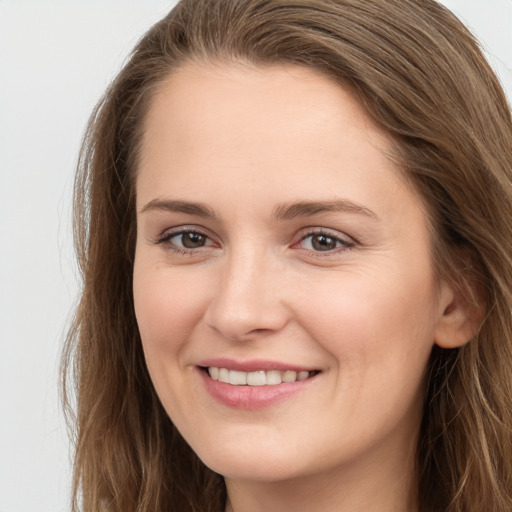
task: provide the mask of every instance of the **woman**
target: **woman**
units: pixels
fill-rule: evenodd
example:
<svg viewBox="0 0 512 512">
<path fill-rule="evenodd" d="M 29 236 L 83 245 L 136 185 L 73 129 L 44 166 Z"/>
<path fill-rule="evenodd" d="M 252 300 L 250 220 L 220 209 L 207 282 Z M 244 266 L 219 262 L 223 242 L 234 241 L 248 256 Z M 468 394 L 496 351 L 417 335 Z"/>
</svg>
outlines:
<svg viewBox="0 0 512 512">
<path fill-rule="evenodd" d="M 76 186 L 76 242 L 84 280 L 83 293 L 67 348 L 67 374 L 72 363 L 78 392 L 74 501 L 88 511 L 257 511 L 261 510 L 498 511 L 512 511 L 512 257 L 512 121 L 505 95 L 471 35 L 450 12 L 432 0 L 296 0 L 184 0 L 145 35 L 95 111 L 83 146 Z"/>
</svg>

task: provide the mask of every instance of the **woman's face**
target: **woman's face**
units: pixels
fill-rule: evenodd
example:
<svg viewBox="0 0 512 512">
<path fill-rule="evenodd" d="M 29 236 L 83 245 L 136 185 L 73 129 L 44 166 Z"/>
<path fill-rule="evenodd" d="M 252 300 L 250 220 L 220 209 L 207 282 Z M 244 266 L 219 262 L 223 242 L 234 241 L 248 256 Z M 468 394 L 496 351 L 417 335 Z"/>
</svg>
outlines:
<svg viewBox="0 0 512 512">
<path fill-rule="evenodd" d="M 316 72 L 291 65 L 267 68 L 189 65 L 172 74 L 153 99 L 147 120 L 137 181 L 137 241 L 134 274 L 135 307 L 149 372 L 166 411 L 189 444 L 210 468 L 232 479 L 273 481 L 364 468 L 368 471 L 403 472 L 405 460 L 412 461 L 421 414 L 425 368 L 451 295 L 446 287 L 436 281 L 431 262 L 429 228 L 419 199 L 385 155 L 391 142 L 346 90 Z"/>
</svg>

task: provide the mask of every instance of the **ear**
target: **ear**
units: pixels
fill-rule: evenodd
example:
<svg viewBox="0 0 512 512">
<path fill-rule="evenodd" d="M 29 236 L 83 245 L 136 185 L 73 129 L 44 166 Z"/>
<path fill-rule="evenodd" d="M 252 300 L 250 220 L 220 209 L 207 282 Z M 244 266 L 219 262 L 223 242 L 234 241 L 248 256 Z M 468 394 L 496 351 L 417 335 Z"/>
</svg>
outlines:
<svg viewBox="0 0 512 512">
<path fill-rule="evenodd" d="M 465 280 L 461 283 L 451 284 L 442 281 L 440 289 L 440 314 L 435 334 L 435 344 L 442 348 L 454 348 L 463 346 L 471 340 L 478 332 L 484 317 L 485 309 L 483 295 L 476 282 L 471 283 Z"/>
</svg>

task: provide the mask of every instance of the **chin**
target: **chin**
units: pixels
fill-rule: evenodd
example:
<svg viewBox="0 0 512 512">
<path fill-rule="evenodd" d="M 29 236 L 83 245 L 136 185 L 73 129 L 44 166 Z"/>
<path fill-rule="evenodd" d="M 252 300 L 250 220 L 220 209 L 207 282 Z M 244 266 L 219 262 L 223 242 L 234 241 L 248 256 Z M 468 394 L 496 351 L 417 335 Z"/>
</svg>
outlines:
<svg viewBox="0 0 512 512">
<path fill-rule="evenodd" d="M 241 446 L 230 443 L 217 443 L 215 447 L 209 446 L 205 449 L 193 447 L 195 451 L 206 466 L 215 472 L 229 479 L 269 482 L 288 480 L 298 476 L 301 466 L 297 458 L 297 452 L 289 456 L 272 446 L 258 444 L 247 441 L 251 446 Z"/>
<path fill-rule="evenodd" d="M 278 463 L 274 460 L 266 460 L 252 461 L 234 460 L 227 458 L 216 458 L 214 459 L 204 459 L 203 461 L 207 467 L 226 478 L 234 480 L 238 480 L 266 482 L 275 482 L 289 480 L 297 476 L 296 470 L 292 472 L 289 464 L 282 464 Z"/>
</svg>

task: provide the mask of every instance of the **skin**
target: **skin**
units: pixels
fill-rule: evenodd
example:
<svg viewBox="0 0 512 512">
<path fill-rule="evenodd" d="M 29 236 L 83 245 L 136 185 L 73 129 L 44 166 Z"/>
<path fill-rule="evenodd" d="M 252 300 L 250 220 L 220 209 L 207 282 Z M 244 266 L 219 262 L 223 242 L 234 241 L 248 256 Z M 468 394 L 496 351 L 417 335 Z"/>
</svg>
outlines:
<svg viewBox="0 0 512 512">
<path fill-rule="evenodd" d="M 225 476 L 229 498 L 225 510 L 238 512 L 281 511 L 416 511 L 414 459 L 420 421 L 425 368 L 433 345 L 452 346 L 467 341 L 466 318 L 451 287 L 437 279 L 432 267 L 430 234 L 422 203 L 385 154 L 392 142 L 368 117 L 350 93 L 320 74 L 294 65 L 264 68 L 194 63 L 175 71 L 156 93 L 148 113 L 136 183 L 137 203 L 137 240 L 134 273 L 135 307 L 147 364 L 158 395 L 175 425 L 206 465 Z M 300 392 L 261 410 L 243 410 L 218 403 L 206 390 L 198 365 L 204 359 L 220 357 L 243 361 L 263 359 L 321 370 Z M 302 201 L 350 202 L 350 208 L 276 219 L 276 208 Z M 177 201 L 204 204 L 216 217 L 199 216 L 197 211 L 174 211 L 155 207 L 155 201 Z M 202 232 L 204 245 L 184 250 L 181 229 Z M 319 230 L 330 236 L 328 250 L 318 250 Z"/>
</svg>

